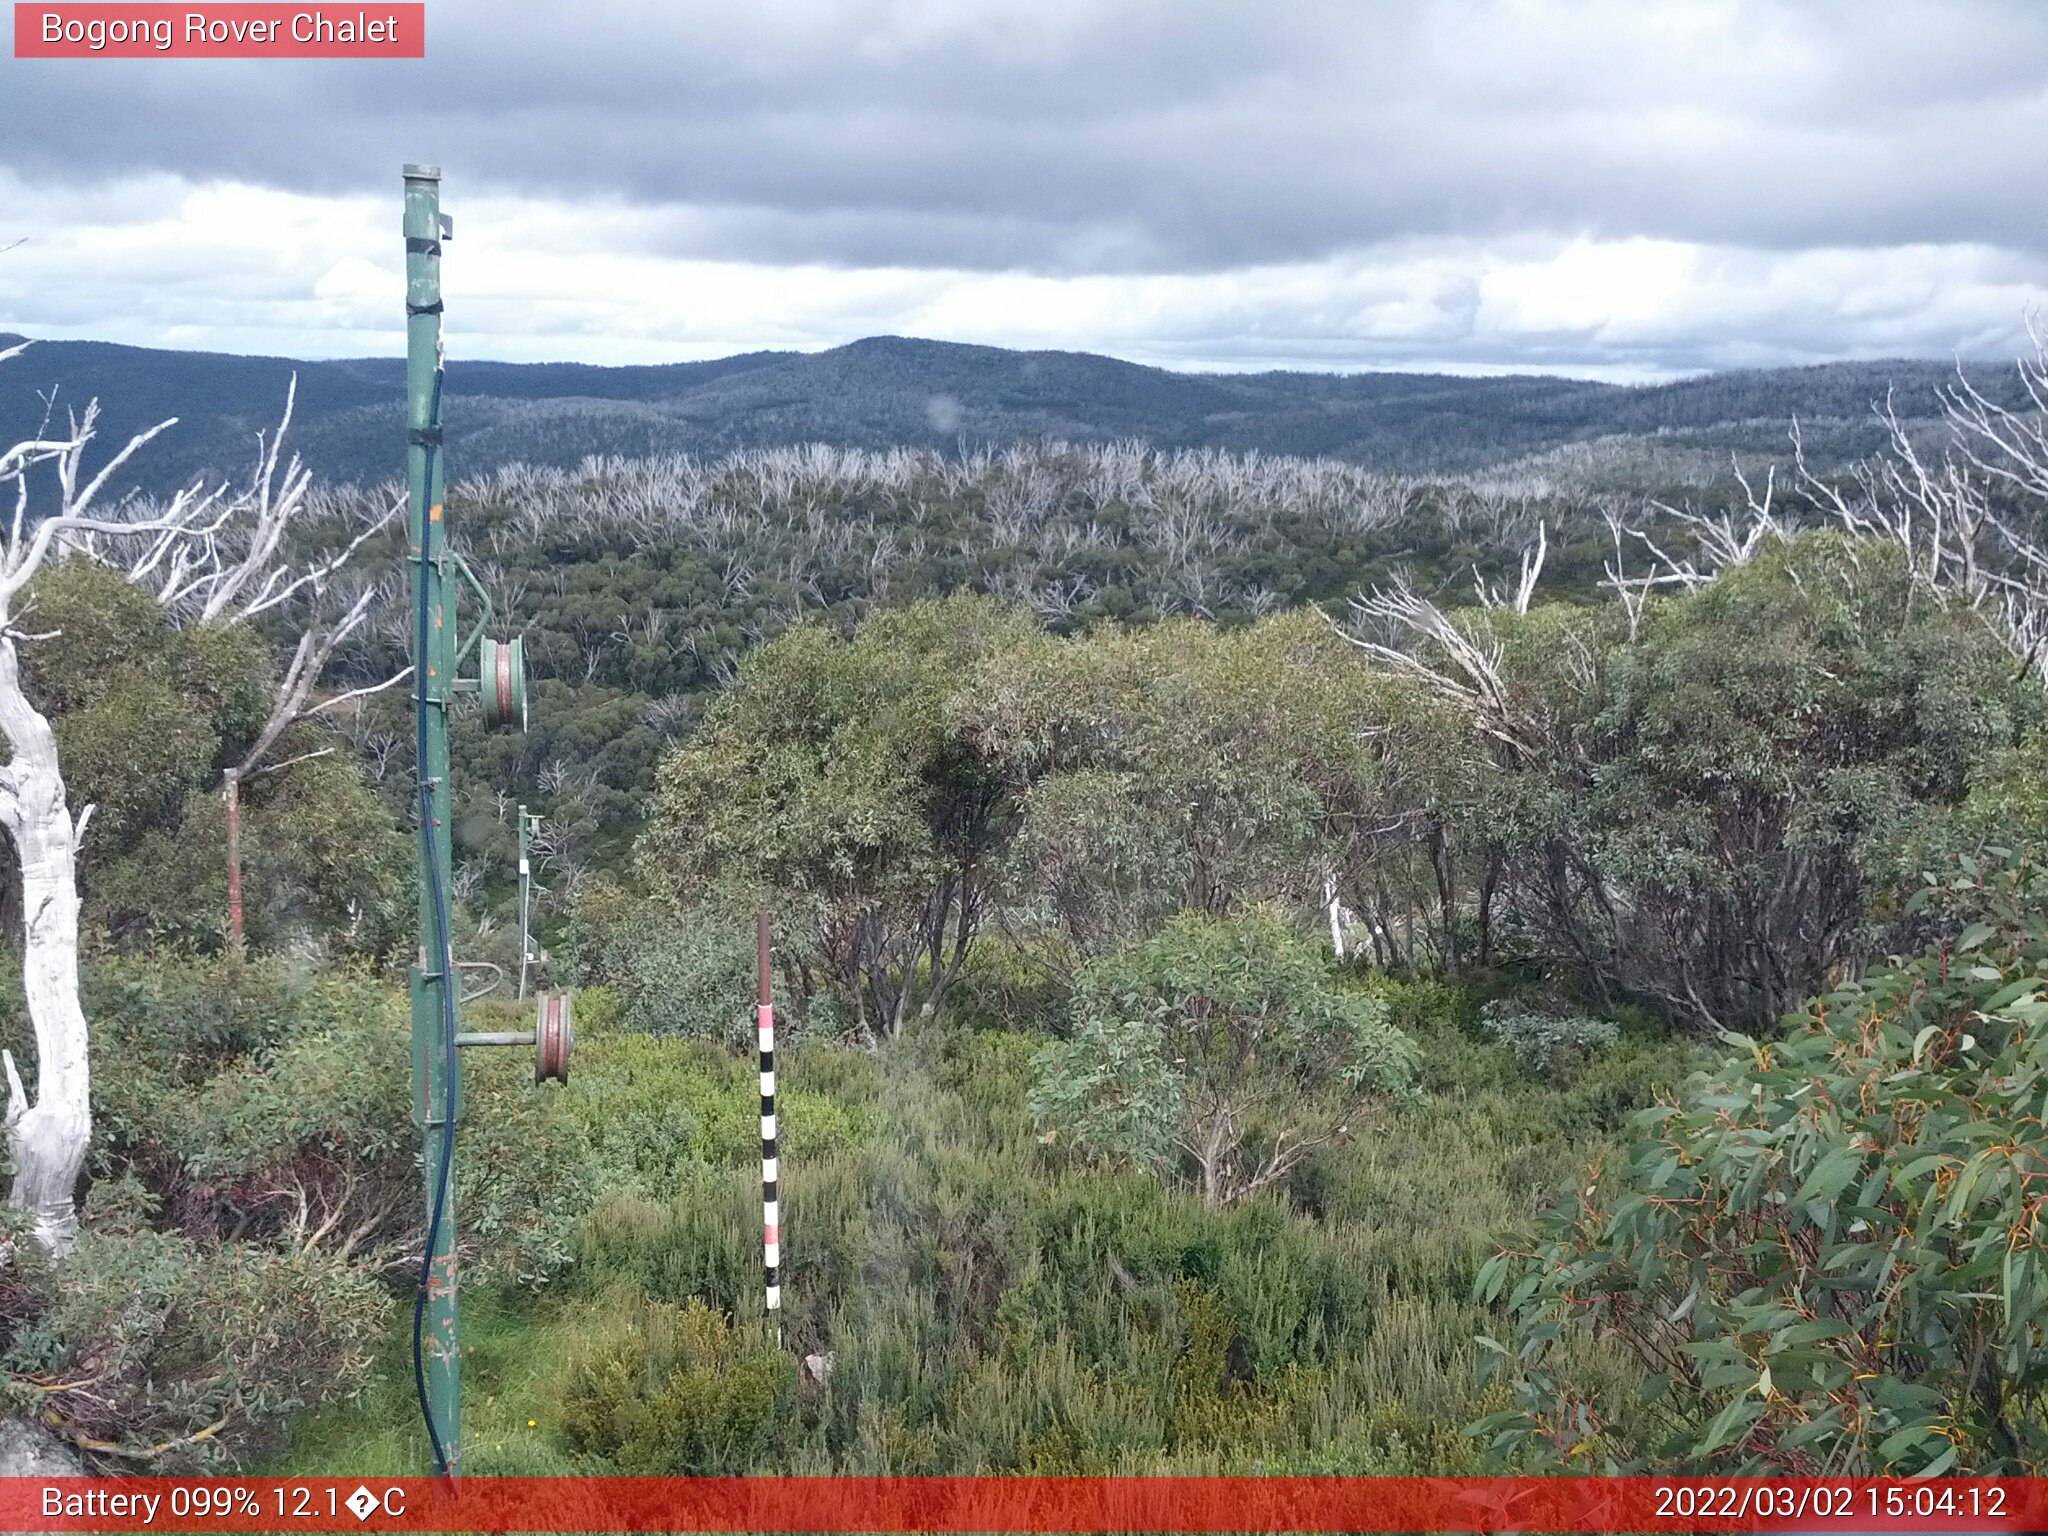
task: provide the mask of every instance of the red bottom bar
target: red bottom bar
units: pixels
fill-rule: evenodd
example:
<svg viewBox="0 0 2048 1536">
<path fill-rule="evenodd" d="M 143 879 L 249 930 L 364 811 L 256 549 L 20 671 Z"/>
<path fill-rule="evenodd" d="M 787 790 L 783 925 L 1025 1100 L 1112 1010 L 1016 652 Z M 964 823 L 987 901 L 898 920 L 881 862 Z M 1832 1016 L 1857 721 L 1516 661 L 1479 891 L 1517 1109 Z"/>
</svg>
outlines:
<svg viewBox="0 0 2048 1536">
<path fill-rule="evenodd" d="M 2048 1479 L 1352 1478 L 759 1477 L 755 1478 L 465 1478 L 451 1485 L 426 1479 L 0 1479 L 0 1528 L 7 1531 L 700 1532 L 1656 1532 L 1983 1532 L 2048 1530 Z"/>
</svg>

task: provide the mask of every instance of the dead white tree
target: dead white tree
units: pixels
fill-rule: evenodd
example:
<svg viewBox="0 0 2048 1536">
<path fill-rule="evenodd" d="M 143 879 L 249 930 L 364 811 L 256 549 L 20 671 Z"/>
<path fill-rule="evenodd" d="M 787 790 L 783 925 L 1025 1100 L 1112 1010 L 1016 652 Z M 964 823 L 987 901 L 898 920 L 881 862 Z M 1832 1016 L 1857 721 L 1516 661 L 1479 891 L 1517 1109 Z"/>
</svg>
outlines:
<svg viewBox="0 0 2048 1536">
<path fill-rule="evenodd" d="M 1532 605 L 1548 552 L 1547 526 L 1538 519 L 1534 540 L 1521 551 L 1518 580 L 1512 592 L 1489 583 L 1475 570 L 1477 609 L 1448 613 L 1436 600 L 1416 591 L 1407 573 L 1397 573 L 1389 584 L 1353 598 L 1350 625 L 1329 619 L 1334 630 L 1377 662 L 1410 677 L 1468 721 L 1488 753 L 1505 765 L 1542 758 L 1555 725 L 1540 704 L 1514 685 L 1506 667 L 1503 612 L 1526 616 Z M 1454 964 L 1455 866 L 1441 828 L 1430 831 L 1425 840 L 1444 916 L 1445 957 Z M 1484 955 L 1490 942 L 1490 908 L 1500 868 L 1496 860 L 1481 877 L 1479 901 L 1480 951 Z M 1572 642 L 1570 679 L 1582 690 L 1592 687 L 1595 666 L 1581 639 Z M 1340 925 L 1335 882 L 1326 887 L 1335 946 Z M 1405 815 L 1381 830 L 1400 832 Z M 1384 930 L 1374 923 L 1376 944 Z"/>
<path fill-rule="evenodd" d="M 1536 543 L 1522 549 L 1519 581 L 1512 595 L 1486 580 L 1475 565 L 1473 575 L 1481 607 L 1511 607 L 1517 614 L 1527 614 L 1547 556 L 1547 524 L 1539 518 Z"/>
<path fill-rule="evenodd" d="M 1959 602 L 1982 617 L 2020 663 L 2048 683 L 2048 483 L 2048 342 L 2029 320 L 2034 355 L 2019 360 L 2016 372 L 2026 403 L 2011 407 L 1987 395 L 1958 365 L 1955 384 L 1940 393 L 1948 451 L 1936 457 L 1916 442 L 1889 395 L 1875 410 L 1887 433 L 1887 450 L 1840 480 L 1829 480 L 1809 468 L 1795 427 L 1794 448 L 1800 487 L 1818 509 L 1850 531 L 1884 538 L 1902 548 L 1917 586 L 1944 602 Z"/>
<path fill-rule="evenodd" d="M 367 586 L 351 596 L 338 593 L 337 580 L 363 547 L 381 534 L 403 511 L 403 498 L 389 498 L 356 513 L 356 527 L 340 546 L 298 565 L 287 551 L 289 533 L 308 518 L 311 473 L 296 456 L 281 457 L 295 408 L 296 380 L 293 376 L 277 431 L 259 435 L 256 465 L 246 489 L 227 506 L 228 515 L 156 543 L 136 559 L 102 554 L 182 622 L 238 623 L 292 614 L 301 626 L 294 649 L 273 690 L 271 711 L 240 760 L 224 770 L 221 789 L 226 815 L 229 941 L 239 951 L 244 929 L 240 853 L 240 792 L 247 779 L 328 754 L 333 748 L 316 748 L 273 764 L 265 761 L 288 728 L 394 686 L 410 675 L 410 667 L 378 683 L 316 700 L 313 693 L 338 647 L 368 621 L 380 588 Z M 88 551 L 101 556 L 96 540 L 86 542 Z"/>
<path fill-rule="evenodd" d="M 1397 573 L 1389 585 L 1353 599 L 1353 627 L 1332 623 L 1339 634 L 1378 661 L 1422 681 L 1433 693 L 1466 709 L 1477 731 L 1517 754 L 1535 750 L 1530 724 L 1523 716 L 1502 673 L 1503 645 L 1484 623 L 1461 623 L 1428 597 L 1418 593 L 1405 573 Z M 1540 562 L 1525 554 L 1523 591 L 1533 592 L 1533 570 L 1540 570 Z"/>
<path fill-rule="evenodd" d="M 14 506 L 0 560 L 0 728 L 12 755 L 0 775 L 0 818 L 18 854 L 22 892 L 24 995 L 36 1044 L 36 1094 L 31 1100 L 10 1052 L 0 1052 L 8 1087 L 5 1123 L 15 1170 L 11 1199 L 34 1217 L 34 1237 L 52 1252 L 67 1248 L 76 1233 L 75 1192 L 91 1137 L 88 1037 L 79 996 L 77 851 L 92 810 L 88 805 L 74 817 L 68 806 L 54 729 L 23 690 L 18 647 L 28 636 L 16 624 L 23 590 L 56 550 L 80 536 L 99 534 L 127 539 L 163 538 L 187 532 L 213 514 L 215 497 L 183 493 L 150 520 L 93 517 L 92 505 L 112 474 L 162 427 L 137 435 L 96 477 L 82 481 L 83 454 L 94 433 L 97 411 L 90 407 L 63 432 L 52 432 L 48 418 L 38 435 L 0 453 L 0 486 L 14 485 Z M 35 522 L 28 519 L 31 476 L 46 465 L 59 493 L 55 511 Z"/>
<path fill-rule="evenodd" d="M 1918 441 L 1890 395 L 1873 407 L 1888 439 L 1883 451 L 1836 474 L 1811 467 L 1797 422 L 1792 423 L 1794 507 L 1781 506 L 1775 470 L 1758 487 L 1736 466 L 1743 501 L 1738 511 L 1709 516 L 1657 503 L 1652 508 L 1694 535 L 1696 552 L 1674 556 L 1645 528 L 1608 516 L 1616 547 L 1605 582 L 1623 598 L 1634 635 L 1647 594 L 1657 587 L 1697 588 L 1751 558 L 1764 546 L 1831 521 L 1851 534 L 1879 539 L 1902 551 L 1915 591 L 1945 606 L 1958 604 L 1979 616 L 2022 665 L 2048 683 L 2048 441 L 2048 339 L 2029 326 L 2035 353 L 2016 365 L 2024 403 L 2011 406 L 1989 395 L 1958 365 L 1955 383 L 1940 391 L 1942 451 Z M 1624 535 L 1649 555 L 1646 573 L 1630 576 L 1623 568 Z"/>
<path fill-rule="evenodd" d="M 0 819 L 18 854 L 22 887 L 24 995 L 36 1045 L 36 1089 L 32 1099 L 10 1052 L 0 1052 L 8 1087 L 5 1122 L 15 1170 L 11 1199 L 33 1215 L 36 1240 L 52 1251 L 64 1251 L 76 1234 L 75 1189 L 92 1136 L 88 1032 L 79 997 L 77 855 L 93 807 L 70 812 L 55 731 L 23 689 L 18 646 L 37 637 L 20 626 L 29 614 L 23 592 L 46 565 L 74 554 L 108 561 L 175 610 L 193 610 L 202 618 L 250 619 L 326 582 L 339 560 L 296 572 L 282 555 L 284 530 L 303 498 L 303 474 L 294 462 L 279 495 L 274 450 L 266 452 L 252 485 L 239 493 L 195 483 L 164 502 L 122 504 L 102 513 L 99 500 L 120 468 L 176 418 L 137 434 L 90 476 L 85 461 L 100 419 L 96 401 L 55 429 L 50 411 L 36 435 L 0 452 L 0 488 L 13 487 L 13 507 L 0 557 L 0 728 L 12 755 L 0 774 Z M 54 504 L 35 516 L 38 487 L 54 494 Z M 317 637 L 301 652 L 325 656 Z M 21 352 L 17 346 L 0 353 L 0 362 Z"/>
<path fill-rule="evenodd" d="M 271 764 L 264 761 L 287 728 L 301 721 L 316 718 L 400 684 L 412 674 L 409 666 L 383 681 L 313 700 L 313 690 L 338 646 L 366 621 L 377 591 L 373 587 L 359 592 L 348 606 L 330 620 L 314 607 L 273 692 L 271 712 L 241 760 L 223 771 L 222 793 L 226 818 L 229 942 L 239 952 L 245 937 L 240 852 L 240 793 L 242 784 L 254 775 L 274 773 L 332 752 L 332 746 L 315 748 Z"/>
</svg>

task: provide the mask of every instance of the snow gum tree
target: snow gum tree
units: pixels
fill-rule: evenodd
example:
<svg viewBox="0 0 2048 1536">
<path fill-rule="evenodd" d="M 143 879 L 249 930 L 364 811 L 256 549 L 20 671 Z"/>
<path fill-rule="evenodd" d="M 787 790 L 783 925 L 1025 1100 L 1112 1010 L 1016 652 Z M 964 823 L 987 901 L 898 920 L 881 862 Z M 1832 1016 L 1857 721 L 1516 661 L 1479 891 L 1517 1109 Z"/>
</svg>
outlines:
<svg viewBox="0 0 2048 1536">
<path fill-rule="evenodd" d="M 1186 911 L 1149 936 L 1095 958 L 1078 976 L 1071 1038 L 1044 1046 L 1035 1059 L 1029 1103 L 1035 1119 L 1081 1154 L 1187 1178 L 1211 1205 L 1231 1204 L 1279 1183 L 1315 1148 L 1345 1135 L 1369 1099 L 1410 1095 L 1420 1066 L 1419 1047 L 1389 1021 L 1384 1001 L 1335 986 L 1320 957 L 1276 908 L 1262 907 L 1222 917 Z"/>
<path fill-rule="evenodd" d="M 107 489 L 129 459 L 173 420 L 138 434 L 89 475 L 85 460 L 99 421 L 96 402 L 58 424 L 53 406 L 35 435 L 0 450 L 0 491 L 12 491 L 0 559 L 0 731 L 10 755 L 0 774 L 0 820 L 18 855 L 21 885 L 23 987 L 36 1050 L 33 1096 L 10 1052 L 0 1052 L 7 1083 L 5 1123 L 14 1170 L 11 1200 L 32 1215 L 34 1237 L 54 1253 L 68 1248 L 78 1229 L 74 1195 L 92 1137 L 88 1028 L 80 1001 L 78 852 L 94 809 L 70 807 L 55 728 L 24 685 L 20 646 L 34 641 L 32 581 L 43 568 L 68 557 L 97 558 L 115 567 L 174 612 L 229 623 L 324 593 L 330 579 L 374 527 L 332 557 L 295 569 L 287 552 L 286 529 L 304 503 L 305 477 L 295 459 L 279 473 L 277 433 L 260 447 L 256 473 L 242 491 L 196 484 L 164 502 L 102 502 Z M 289 695 L 307 669 L 303 642 L 280 707 L 298 714 L 304 699 Z M 24 351 L 24 344 L 0 351 L 0 363 Z"/>
</svg>

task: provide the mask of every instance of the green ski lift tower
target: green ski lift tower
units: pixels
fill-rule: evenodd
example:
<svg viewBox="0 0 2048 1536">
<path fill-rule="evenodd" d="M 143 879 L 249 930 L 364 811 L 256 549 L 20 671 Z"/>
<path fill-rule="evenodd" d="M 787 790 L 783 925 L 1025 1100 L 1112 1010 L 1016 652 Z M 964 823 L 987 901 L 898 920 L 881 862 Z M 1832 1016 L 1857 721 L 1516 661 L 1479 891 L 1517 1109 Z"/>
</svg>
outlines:
<svg viewBox="0 0 2048 1536">
<path fill-rule="evenodd" d="M 485 725 L 526 729 L 527 693 L 522 640 L 491 637 L 495 612 L 490 596 L 449 541 L 443 444 L 442 245 L 454 232 L 439 206 L 440 170 L 429 165 L 407 165 L 403 170 L 406 267 L 408 522 L 419 833 L 419 949 L 411 974 L 413 1108 L 423 1140 L 427 1234 L 415 1303 L 414 1356 L 416 1385 L 436 1475 L 454 1477 L 460 1471 L 460 1354 L 454 1170 L 462 1097 L 459 1047 L 527 1046 L 535 1050 L 535 1081 L 566 1080 L 573 1034 L 570 998 L 562 993 L 540 993 L 534 1029 L 467 1033 L 460 1030 L 461 964 L 455 959 L 452 926 L 452 850 L 449 713 L 457 694 L 477 692 Z M 464 641 L 457 615 L 463 587 L 475 596 L 480 612 Z M 522 997 L 526 967 L 525 881 L 522 869 Z M 474 653 L 477 673 L 458 677 Z M 522 806 L 522 866 L 527 829 Z"/>
</svg>

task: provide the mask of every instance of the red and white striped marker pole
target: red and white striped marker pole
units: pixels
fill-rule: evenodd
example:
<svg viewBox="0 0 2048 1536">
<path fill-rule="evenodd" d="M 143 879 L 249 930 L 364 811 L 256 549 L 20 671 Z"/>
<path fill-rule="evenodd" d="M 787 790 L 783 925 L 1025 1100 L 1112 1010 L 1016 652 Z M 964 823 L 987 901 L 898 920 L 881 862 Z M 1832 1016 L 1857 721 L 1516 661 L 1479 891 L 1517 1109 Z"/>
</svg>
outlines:
<svg viewBox="0 0 2048 1536">
<path fill-rule="evenodd" d="M 765 1283 L 765 1309 L 776 1322 L 777 1342 L 781 1345 L 780 1306 L 780 1234 L 774 1054 L 774 1014 L 771 992 L 769 921 L 765 909 L 757 912 L 758 968 L 758 996 L 757 1013 L 760 1081 Z"/>
</svg>

